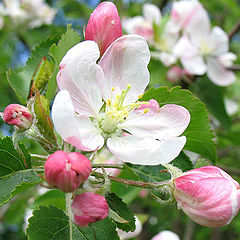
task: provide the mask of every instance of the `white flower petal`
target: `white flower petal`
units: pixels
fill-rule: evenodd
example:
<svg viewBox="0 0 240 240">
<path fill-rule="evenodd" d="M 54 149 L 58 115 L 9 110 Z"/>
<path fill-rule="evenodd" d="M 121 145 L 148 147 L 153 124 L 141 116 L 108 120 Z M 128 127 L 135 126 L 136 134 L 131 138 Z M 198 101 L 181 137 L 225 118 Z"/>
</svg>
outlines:
<svg viewBox="0 0 240 240">
<path fill-rule="evenodd" d="M 170 66 L 176 62 L 177 58 L 174 54 L 166 52 L 160 52 L 152 51 L 151 54 L 152 57 L 156 59 L 161 61 L 164 65 L 169 67 Z"/>
<path fill-rule="evenodd" d="M 91 41 L 85 41 L 76 45 L 68 51 L 62 60 L 60 64 L 60 70 L 57 77 L 58 83 L 60 90 L 68 90 L 70 94 L 76 111 L 81 115 L 96 116 L 100 109 L 103 103 L 102 102 L 101 83 L 104 82 L 104 77 L 101 69 L 96 63 L 96 62 L 100 55 L 99 51 L 98 46 L 95 42 Z"/>
<path fill-rule="evenodd" d="M 150 114 L 146 113 L 145 115 L 142 111 L 136 111 L 128 116 L 125 122 L 119 125 L 120 127 L 134 135 L 144 137 L 151 137 L 156 139 L 160 139 L 160 140 L 181 135 L 187 127 L 190 121 L 190 115 L 188 111 L 184 107 L 177 105 L 172 104 L 168 104 L 160 108 L 159 112 Z"/>
<path fill-rule="evenodd" d="M 147 3 L 143 5 L 143 15 L 145 19 L 151 23 L 154 23 L 159 24 L 162 17 L 161 13 L 159 9 L 156 5 Z"/>
<path fill-rule="evenodd" d="M 213 52 L 215 54 L 219 56 L 220 55 L 224 53 L 228 52 L 229 47 L 229 43 L 228 36 L 220 27 L 214 27 L 210 35 L 210 48 L 214 49 Z"/>
<path fill-rule="evenodd" d="M 207 60 L 207 74 L 210 80 L 217 85 L 222 86 L 227 86 L 231 84 L 235 81 L 236 78 L 235 73 L 225 68 L 224 65 L 222 65 L 218 59 L 209 57 Z"/>
<path fill-rule="evenodd" d="M 169 138 L 169 139 L 161 141 L 156 140 L 152 138 L 143 138 L 130 135 L 123 137 L 109 138 L 107 141 L 107 145 L 110 151 L 119 159 L 125 162 L 128 162 L 133 164 L 146 165 L 154 165 L 165 164 L 170 162 L 179 155 L 186 142 L 186 138 L 185 136 Z"/>
<path fill-rule="evenodd" d="M 199 55 L 198 50 L 190 41 L 186 36 L 182 36 L 184 37 L 180 38 L 173 51 L 176 56 L 180 58 L 181 62 L 184 67 L 190 74 L 203 75 L 206 71 L 206 66 L 203 60 L 202 56 Z"/>
<path fill-rule="evenodd" d="M 106 51 L 102 57 L 99 63 L 103 70 L 105 78 L 105 86 L 104 90 L 105 96 L 105 100 L 110 99 L 113 95 L 113 99 L 117 94 L 121 94 L 122 90 L 127 88 L 127 84 L 131 84 L 131 88 L 126 96 L 124 100 L 124 105 L 127 105 L 136 101 L 139 95 L 141 95 L 144 91 L 149 82 L 149 72 L 147 66 L 150 60 L 150 52 L 147 43 L 144 38 L 138 35 L 130 34 L 132 35 L 126 35 L 115 40 Z M 115 92 L 110 92 L 113 87 L 115 88 Z"/>
<path fill-rule="evenodd" d="M 75 114 L 74 108 L 68 91 L 62 89 L 56 96 L 52 108 L 52 117 L 55 128 L 57 132 L 63 139 L 65 141 L 69 143 L 75 147 L 81 150 L 88 151 L 97 150 L 95 149 L 101 148 L 104 142 L 103 137 L 99 134 L 97 130 L 91 122 L 87 117 L 80 117 Z"/>
</svg>

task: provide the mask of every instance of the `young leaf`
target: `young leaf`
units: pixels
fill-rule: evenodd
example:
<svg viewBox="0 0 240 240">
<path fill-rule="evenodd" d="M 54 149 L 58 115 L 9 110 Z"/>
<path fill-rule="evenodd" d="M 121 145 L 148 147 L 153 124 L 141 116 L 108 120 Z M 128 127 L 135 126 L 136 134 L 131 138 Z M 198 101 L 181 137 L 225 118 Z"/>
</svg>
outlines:
<svg viewBox="0 0 240 240">
<path fill-rule="evenodd" d="M 16 171 L 23 170 L 27 168 L 25 165 L 23 157 L 16 151 L 13 145 L 13 143 L 10 137 L 6 137 L 1 139 L 0 140 L 0 177 L 4 176 Z"/>
<path fill-rule="evenodd" d="M 121 223 L 117 221 L 115 221 L 117 227 L 127 232 L 136 230 L 135 229 L 135 220 L 134 216 L 130 211 L 126 204 L 117 196 L 114 193 L 110 193 L 106 195 L 106 199 L 110 208 L 111 209 L 115 212 L 122 218 L 128 222 L 125 223 Z"/>
<path fill-rule="evenodd" d="M 7 73 L 7 78 L 9 83 L 13 89 L 16 95 L 22 104 L 26 104 L 29 93 L 31 80 L 33 75 L 37 68 L 40 61 L 43 57 L 48 55 L 48 52 L 51 45 L 57 41 L 60 38 L 55 36 L 55 37 L 48 38 L 35 47 L 35 49 L 31 52 L 31 56 L 28 60 L 25 66 L 25 67 L 18 71 L 9 70 Z"/>
<path fill-rule="evenodd" d="M 0 178 L 0 205 L 2 205 L 8 202 L 12 197 L 30 187 L 38 183 L 41 179 L 37 176 L 35 172 L 30 170 L 21 170 L 23 171 L 13 172 L 13 173 Z"/>
<path fill-rule="evenodd" d="M 80 37 L 78 33 L 71 28 L 71 25 L 68 25 L 66 33 L 63 34 L 58 44 L 59 45 L 53 44 L 49 50 L 49 54 L 53 59 L 55 63 L 54 71 L 48 84 L 48 88 L 47 91 L 46 96 L 49 101 L 51 101 L 55 93 L 57 86 L 56 77 L 59 70 L 59 65 L 62 59 L 68 50 L 78 43 L 80 42 Z"/>
<path fill-rule="evenodd" d="M 34 104 L 33 108 L 34 112 L 34 120 L 35 126 L 40 134 L 43 138 L 39 139 L 39 143 L 43 146 L 43 148 L 50 152 L 56 151 L 57 149 L 57 141 L 53 128 L 53 124 L 50 117 L 50 113 L 49 104 L 48 100 L 37 92 L 34 99 L 35 99 L 33 104 Z M 44 142 L 43 140 L 44 137 Z"/>
<path fill-rule="evenodd" d="M 39 209 L 34 211 L 32 216 L 29 220 L 29 224 L 27 230 L 28 240 L 58 240 L 62 239 L 63 240 L 70 239 L 70 233 L 69 220 L 65 213 L 62 210 L 55 207 L 54 206 L 44 207 L 41 206 Z M 90 225 L 89 227 L 83 228 L 79 228 L 73 224 L 73 240 L 110 240 L 108 239 L 115 240 L 120 240 L 115 229 L 116 227 L 114 223 L 107 218 L 103 220 Z"/>
<path fill-rule="evenodd" d="M 203 156 L 214 162 L 217 158 L 216 153 L 216 147 L 213 140 L 214 136 L 210 126 L 208 118 L 208 113 L 203 103 L 199 99 L 192 95 L 191 91 L 181 89 L 180 87 L 176 87 L 169 89 L 166 87 L 161 87 L 156 89 L 151 89 L 146 92 L 141 100 L 146 101 L 153 99 L 157 100 L 160 106 L 167 104 L 175 104 L 180 105 L 184 107 L 189 111 L 191 116 L 191 120 L 189 125 L 183 134 L 183 135 L 187 137 L 187 142 L 184 149 L 201 154 Z"/>
<path fill-rule="evenodd" d="M 198 78 L 197 81 L 192 84 L 192 88 L 193 90 L 196 94 L 206 105 L 211 113 L 217 118 L 224 128 L 229 129 L 231 124 L 231 120 L 226 111 L 223 96 L 223 88 L 219 87 L 214 84 L 209 80 L 206 78 Z"/>
</svg>

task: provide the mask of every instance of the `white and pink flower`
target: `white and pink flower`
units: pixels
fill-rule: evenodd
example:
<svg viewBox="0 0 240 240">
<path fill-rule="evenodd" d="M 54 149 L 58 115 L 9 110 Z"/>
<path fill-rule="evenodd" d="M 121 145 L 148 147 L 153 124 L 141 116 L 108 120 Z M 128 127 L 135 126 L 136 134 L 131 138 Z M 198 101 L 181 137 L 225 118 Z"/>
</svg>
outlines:
<svg viewBox="0 0 240 240">
<path fill-rule="evenodd" d="M 239 183 L 235 181 L 232 177 L 218 167 L 212 166 L 206 166 L 196 169 L 190 170 L 174 180 L 175 187 L 174 194 L 179 207 L 194 221 L 201 225 L 209 227 L 219 227 L 229 224 L 239 211 L 240 205 L 240 189 Z"/>
<path fill-rule="evenodd" d="M 52 110 L 52 114 L 53 120 L 56 130 L 64 140 L 81 150 L 88 151 L 93 151 L 102 148 L 105 143 L 110 151 L 114 154 L 117 159 L 135 164 L 152 165 L 156 165 L 169 162 L 176 158 L 182 149 L 186 142 L 186 137 L 181 135 L 189 124 L 190 118 L 190 114 L 184 107 L 172 104 L 166 105 L 160 108 L 158 104 L 155 100 L 148 102 L 142 102 L 138 101 L 149 82 L 149 72 L 147 68 L 150 58 L 150 54 L 147 43 L 144 38 L 138 35 L 130 34 L 116 39 L 107 49 L 99 61 L 100 53 L 97 43 L 93 41 L 85 41 L 78 44 L 68 51 L 60 63 L 60 70 L 57 77 L 58 85 L 60 90 L 55 99 Z"/>
<path fill-rule="evenodd" d="M 211 81 L 217 85 L 222 86 L 226 86 L 232 84 L 235 80 L 235 74 L 231 71 L 227 69 L 232 66 L 233 62 L 237 58 L 234 54 L 229 52 L 229 40 L 227 34 L 219 27 L 214 27 L 211 29 L 209 18 L 205 9 L 196 1 L 181 1 L 177 3 L 177 6 L 182 4 L 187 5 L 187 3 L 192 6 L 191 10 L 187 19 L 184 18 L 184 11 L 180 12 L 180 8 L 173 11 L 174 15 L 178 16 L 181 21 L 179 22 L 188 22 L 184 24 L 184 34 L 179 40 L 174 49 L 175 55 L 180 58 L 181 62 L 184 67 L 190 74 L 199 75 L 206 73 Z"/>
</svg>

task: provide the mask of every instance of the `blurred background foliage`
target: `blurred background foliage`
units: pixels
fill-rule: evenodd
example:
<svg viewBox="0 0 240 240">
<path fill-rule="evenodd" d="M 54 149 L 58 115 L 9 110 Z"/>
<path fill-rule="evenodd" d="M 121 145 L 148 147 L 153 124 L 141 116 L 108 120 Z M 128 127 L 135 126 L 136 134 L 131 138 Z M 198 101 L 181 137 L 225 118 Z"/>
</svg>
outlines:
<svg viewBox="0 0 240 240">
<path fill-rule="evenodd" d="M 19 103 L 7 80 L 5 72 L 10 68 L 15 69 L 22 68 L 29 56 L 32 49 L 40 42 L 51 36 L 59 36 L 66 31 L 67 24 L 71 23 L 73 28 L 83 37 L 83 29 L 88 20 L 90 13 L 100 2 L 96 0 L 47 0 L 48 4 L 57 10 L 57 14 L 52 25 L 45 25 L 38 28 L 30 29 L 17 29 L 9 25 L 0 31 L 0 111 L 3 111 L 6 106 L 11 103 Z M 174 231 L 184 240 L 234 240 L 240 239 L 240 214 L 235 218 L 229 226 L 217 229 L 211 229 L 199 226 L 191 221 L 180 211 L 173 205 L 162 206 L 158 203 L 145 191 L 130 187 L 121 186 L 117 184 L 112 184 L 113 191 L 123 198 L 126 203 L 128 203 L 133 212 L 145 221 L 141 235 L 135 239 L 147 240 L 159 232 L 166 229 Z M 239 181 L 240 173 L 240 114 L 239 109 L 232 117 L 224 111 L 224 99 L 228 98 L 235 101 L 239 106 L 240 100 L 240 75 L 237 71 L 237 81 L 230 86 L 223 88 L 212 84 L 206 77 L 199 77 L 192 85 L 183 87 L 189 88 L 206 104 L 211 114 L 210 119 L 216 134 L 216 141 L 218 152 L 218 160 L 216 164 L 228 172 Z M 64 209 L 64 194 L 57 190 L 53 190 L 40 196 L 38 190 L 36 188 L 27 190 L 24 194 L 15 197 L 6 205 L 0 208 L 0 240 L 21 240 L 26 239 L 24 232 L 24 219 L 27 212 L 26 206 L 30 204 L 30 208 L 34 209 L 40 205 L 46 205 L 53 204 Z M 200 1 L 207 10 L 211 19 L 212 25 L 217 25 L 223 28 L 227 33 L 231 32 L 240 20 L 240 0 L 202 0 Z M 142 6 L 145 2 L 154 3 L 161 9 L 163 14 L 168 14 L 170 10 L 172 2 L 171 0 L 155 0 L 151 1 L 135 0 L 116 0 L 115 3 L 120 13 L 121 17 L 130 17 L 142 14 Z M 166 80 L 167 68 L 162 65 L 159 61 L 151 60 L 149 67 L 151 75 L 151 86 L 172 86 L 174 85 Z M 238 57 L 236 64 L 240 64 L 240 32 L 233 36 L 230 45 L 230 50 L 235 53 Z M 28 149 L 33 153 L 44 153 L 44 150 L 37 144 L 25 139 L 24 142 Z M 5 124 L 0 119 L 0 136 L 11 135 L 13 129 Z M 120 174 L 124 178 L 124 172 Z"/>
</svg>

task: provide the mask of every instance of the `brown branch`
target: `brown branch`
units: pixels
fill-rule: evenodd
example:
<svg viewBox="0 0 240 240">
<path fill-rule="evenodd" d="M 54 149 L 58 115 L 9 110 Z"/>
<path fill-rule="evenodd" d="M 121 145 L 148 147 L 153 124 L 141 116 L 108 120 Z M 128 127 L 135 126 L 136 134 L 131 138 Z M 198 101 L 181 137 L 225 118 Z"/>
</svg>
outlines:
<svg viewBox="0 0 240 240">
<path fill-rule="evenodd" d="M 229 70 L 236 71 L 240 71 L 240 65 L 234 65 L 230 67 L 228 67 Z"/>
<path fill-rule="evenodd" d="M 240 30 L 240 19 L 231 31 L 230 31 L 228 35 L 229 39 L 230 41 L 234 35 Z"/>
</svg>

